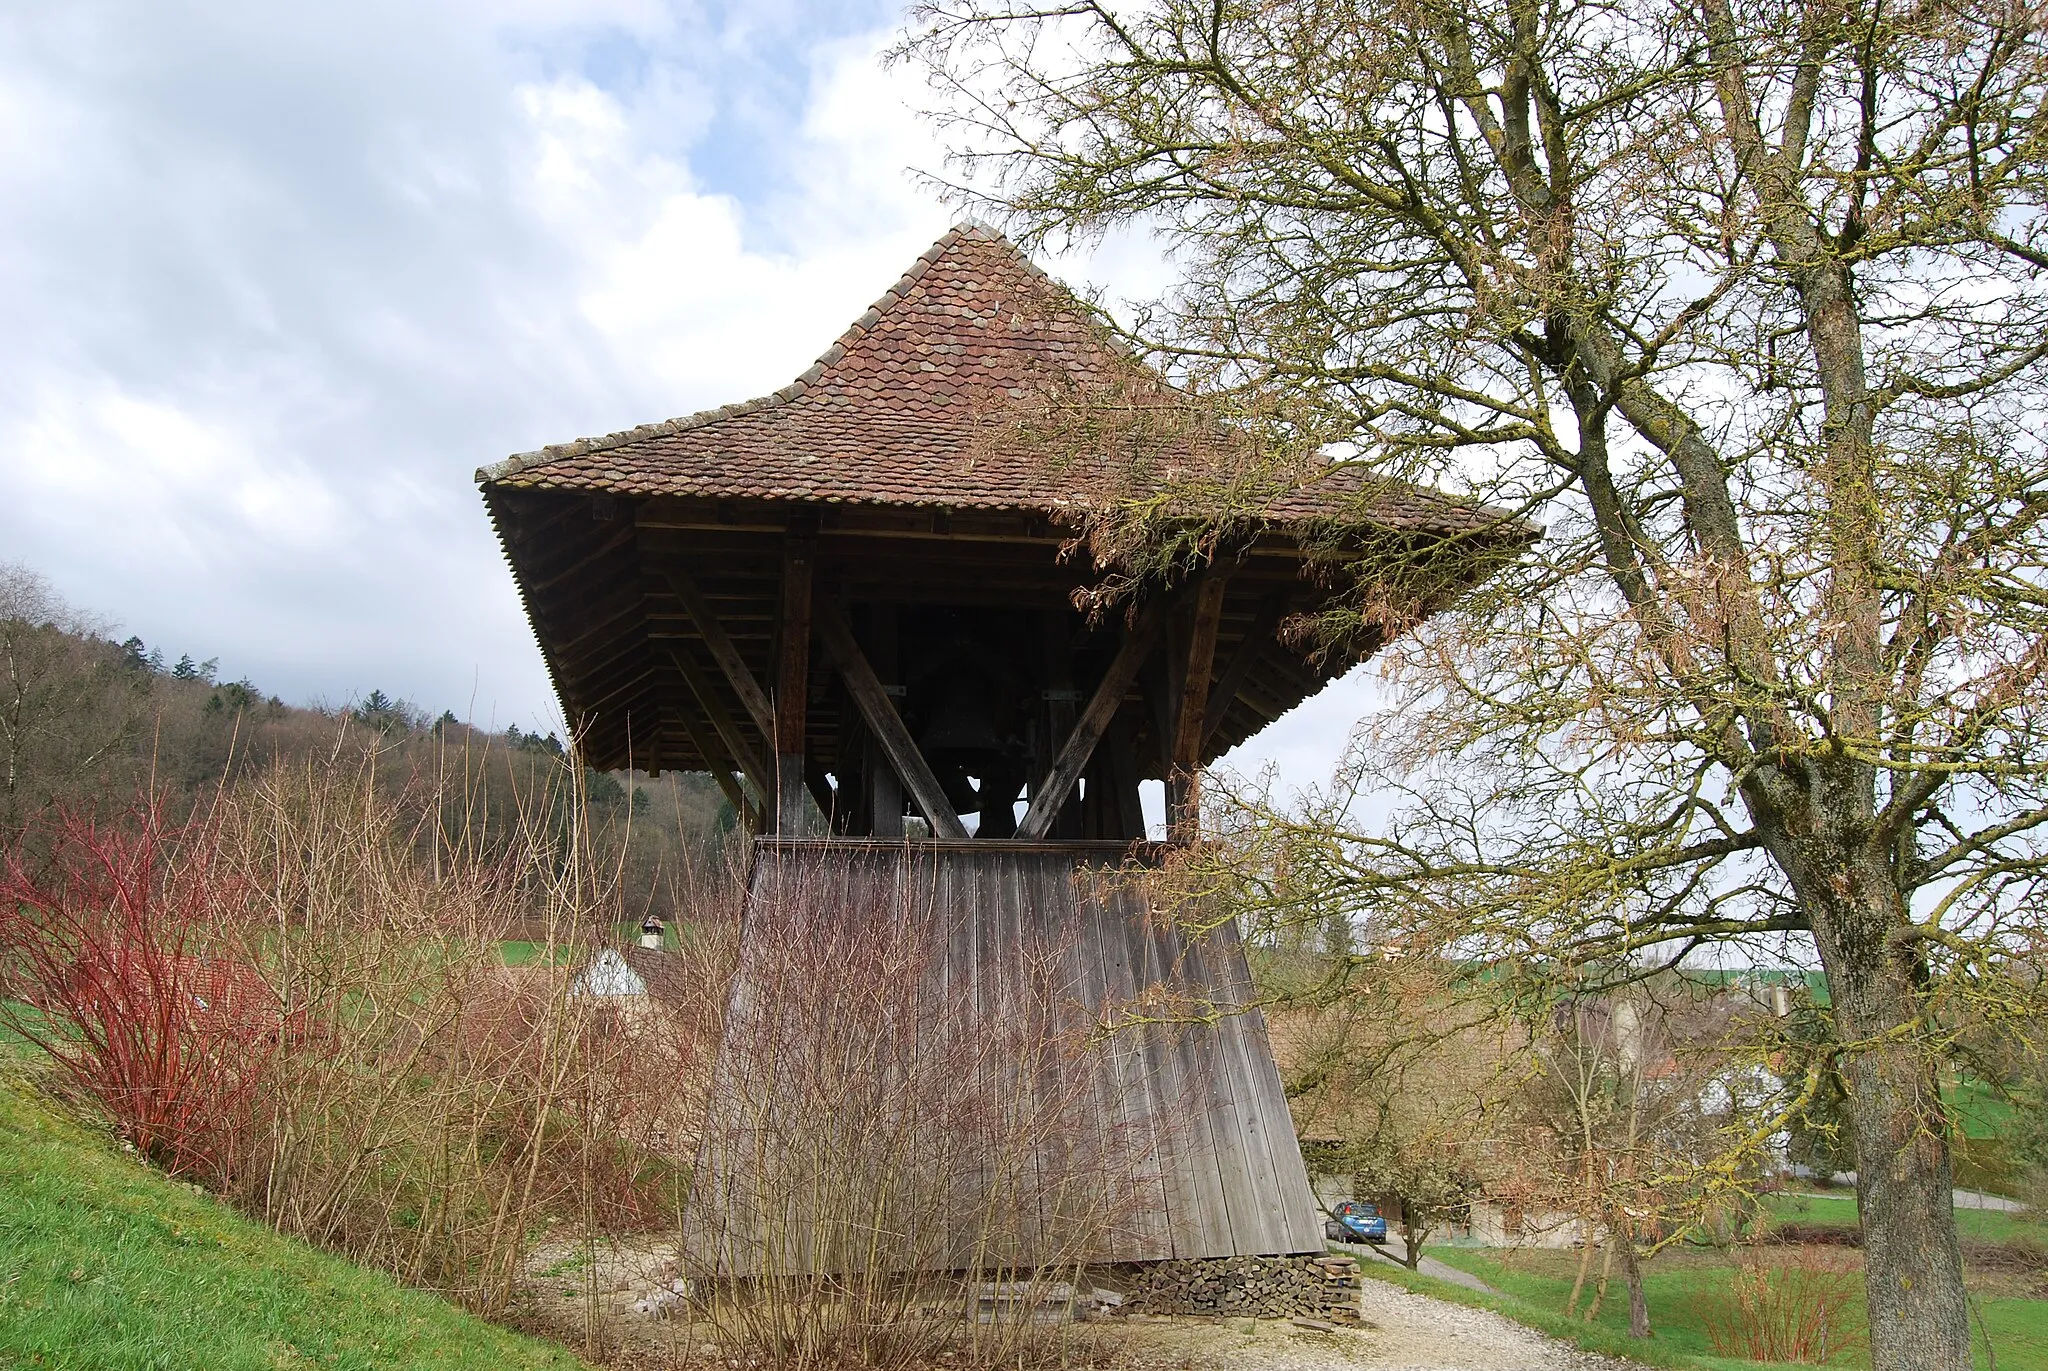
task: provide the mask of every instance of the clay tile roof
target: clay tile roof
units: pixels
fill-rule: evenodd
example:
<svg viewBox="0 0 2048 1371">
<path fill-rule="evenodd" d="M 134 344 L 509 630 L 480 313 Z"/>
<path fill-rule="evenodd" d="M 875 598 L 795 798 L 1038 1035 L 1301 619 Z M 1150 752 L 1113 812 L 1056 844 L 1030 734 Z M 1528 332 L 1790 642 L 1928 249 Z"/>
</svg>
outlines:
<svg viewBox="0 0 2048 1371">
<path fill-rule="evenodd" d="M 656 496 L 1020 510 L 1056 514 L 1073 503 L 1058 475 L 1035 453 L 993 451 L 986 439 L 990 410 L 1053 374 L 1084 385 L 1127 366 L 1105 341 L 1084 306 L 995 230 L 969 223 L 947 232 L 796 381 L 771 395 L 601 437 L 582 439 L 514 457 L 476 473 L 484 487 Z M 1498 517 L 1422 489 L 1379 486 L 1370 497 L 1374 520 L 1395 526 L 1450 531 Z M 1269 513 L 1286 521 L 1333 513 L 1358 497 L 1366 478 L 1362 465 L 1333 465 L 1307 488 L 1278 502 Z"/>
<path fill-rule="evenodd" d="M 617 949 L 621 958 L 640 979 L 650 997 L 661 1004 L 676 1008 L 688 1005 L 699 989 L 687 974 L 681 954 L 663 949 L 647 949 L 634 944 L 627 944 Z"/>
</svg>

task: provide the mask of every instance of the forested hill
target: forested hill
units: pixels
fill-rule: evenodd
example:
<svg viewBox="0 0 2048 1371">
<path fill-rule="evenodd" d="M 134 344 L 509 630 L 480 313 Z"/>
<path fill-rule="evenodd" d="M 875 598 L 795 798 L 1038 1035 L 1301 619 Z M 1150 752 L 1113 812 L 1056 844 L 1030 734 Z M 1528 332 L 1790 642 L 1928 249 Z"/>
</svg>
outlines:
<svg viewBox="0 0 2048 1371">
<path fill-rule="evenodd" d="M 284 762 L 360 767 L 379 784 L 417 800 L 425 843 L 443 840 L 490 846 L 520 824 L 558 824 L 573 806 L 587 814 L 600 855 L 619 875 L 627 914 L 672 904 L 671 886 L 691 864 L 706 859 L 735 819 L 708 776 L 574 772 L 556 735 L 484 730 L 375 690 L 361 701 L 335 707 L 288 704 L 250 679 L 222 680 L 216 662 L 126 637 L 60 601 L 41 578 L 19 565 L 0 564 L 0 849 L 15 850 L 61 813 L 119 815 L 150 803 L 181 819 L 204 806 L 208 796 Z"/>
</svg>

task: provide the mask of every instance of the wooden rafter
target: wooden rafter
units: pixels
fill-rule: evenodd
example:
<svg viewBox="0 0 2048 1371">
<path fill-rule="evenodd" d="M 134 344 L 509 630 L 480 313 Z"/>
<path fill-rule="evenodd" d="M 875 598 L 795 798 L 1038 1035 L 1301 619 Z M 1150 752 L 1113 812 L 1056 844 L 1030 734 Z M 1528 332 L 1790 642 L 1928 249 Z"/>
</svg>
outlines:
<svg viewBox="0 0 2048 1371">
<path fill-rule="evenodd" d="M 667 645 L 669 653 L 701 710 L 710 723 L 729 756 L 738 763 L 758 792 L 767 797 L 774 794 L 765 766 L 755 754 L 737 725 L 718 698 L 712 681 L 681 644 L 672 642 Z"/>
<path fill-rule="evenodd" d="M 1222 724 L 1224 716 L 1246 683 L 1246 679 L 1263 650 L 1270 645 L 1287 610 L 1288 594 L 1282 589 L 1266 596 L 1210 692 L 1204 715 L 1201 744 L 1204 751 Z"/>
<path fill-rule="evenodd" d="M 665 570 L 665 579 L 683 606 L 687 615 L 763 738 L 773 738 L 775 725 L 769 700 L 692 578 L 678 566 Z"/>
</svg>

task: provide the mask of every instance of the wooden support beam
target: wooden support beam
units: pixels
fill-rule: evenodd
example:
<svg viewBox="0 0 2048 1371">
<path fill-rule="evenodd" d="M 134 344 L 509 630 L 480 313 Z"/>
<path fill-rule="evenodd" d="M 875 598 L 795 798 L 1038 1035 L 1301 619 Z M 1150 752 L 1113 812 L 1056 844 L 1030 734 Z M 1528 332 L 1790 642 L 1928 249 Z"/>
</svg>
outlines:
<svg viewBox="0 0 2048 1371">
<path fill-rule="evenodd" d="M 1203 730 L 1214 656 L 1227 580 L 1213 571 L 1202 579 L 1196 593 L 1170 756 L 1171 764 L 1167 779 L 1167 811 L 1169 840 L 1189 843 L 1198 835 L 1199 771 Z"/>
<path fill-rule="evenodd" d="M 868 805 L 872 835 L 879 838 L 901 838 L 904 834 L 902 781 L 871 727 L 868 731 L 869 763 L 867 767 Z M 886 692 L 892 686 L 899 688 L 899 626 L 898 613 L 894 604 L 870 605 L 868 622 L 872 664 Z"/>
<path fill-rule="evenodd" d="M 825 816 L 828 832 L 838 832 L 845 819 L 830 777 L 819 760 L 807 755 L 804 764 L 804 779 L 807 790 L 817 805 L 820 813 Z"/>
<path fill-rule="evenodd" d="M 707 735 L 699 725 L 692 710 L 685 709 L 678 712 L 686 734 L 705 761 L 706 768 L 743 824 L 751 831 L 758 831 L 760 807 L 735 777 L 730 759 L 714 737 Z"/>
<path fill-rule="evenodd" d="M 794 525 L 784 539 L 781 586 L 780 644 L 772 744 L 775 756 L 775 832 L 789 837 L 802 833 L 808 817 L 805 805 L 807 790 L 804 778 L 815 537 L 811 531 Z"/>
<path fill-rule="evenodd" d="M 1209 694 L 1204 710 L 1201 743 L 1203 751 L 1222 724 L 1223 718 L 1243 687 L 1250 671 L 1263 649 L 1271 643 L 1286 613 L 1289 599 L 1287 592 L 1279 591 L 1266 597 Z"/>
<path fill-rule="evenodd" d="M 1047 745 L 1043 757 L 1035 760 L 1047 768 L 1073 730 L 1078 700 L 1073 681 L 1071 641 L 1071 612 L 1064 609 L 1040 611 L 1041 642 L 1047 687 L 1045 716 Z M 1064 805 L 1054 820 L 1050 836 L 1066 839 L 1079 838 L 1082 819 L 1080 802 L 1077 795 Z"/>
<path fill-rule="evenodd" d="M 713 684 L 706 673 L 691 657 L 687 649 L 680 644 L 669 643 L 668 651 L 703 713 L 723 745 L 727 755 L 739 766 L 763 798 L 773 797 L 774 791 L 765 765 L 755 754 L 737 725 L 718 698 Z"/>
<path fill-rule="evenodd" d="M 1034 841 L 1043 839 L 1084 769 L 1157 639 L 1165 616 L 1160 605 L 1144 613 L 1136 627 L 1125 637 L 1083 713 L 1059 751 L 1046 776 L 1033 787 L 1027 812 L 1017 831 L 1017 838 Z"/>
<path fill-rule="evenodd" d="M 816 623 L 821 642 L 834 661 L 871 734 L 930 825 L 935 837 L 964 840 L 968 835 L 934 775 L 854 637 L 840 606 L 827 596 L 818 601 Z"/>
<path fill-rule="evenodd" d="M 665 570 L 665 578 L 756 727 L 764 738 L 775 737 L 775 724 L 768 697 L 758 683 L 692 578 L 680 568 L 672 567 Z"/>
</svg>

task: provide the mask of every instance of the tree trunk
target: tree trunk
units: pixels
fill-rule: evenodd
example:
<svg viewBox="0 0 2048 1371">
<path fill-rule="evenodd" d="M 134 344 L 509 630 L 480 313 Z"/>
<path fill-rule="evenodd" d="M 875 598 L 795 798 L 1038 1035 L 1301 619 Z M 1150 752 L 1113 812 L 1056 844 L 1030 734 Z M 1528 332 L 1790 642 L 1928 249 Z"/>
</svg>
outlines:
<svg viewBox="0 0 2048 1371">
<path fill-rule="evenodd" d="M 1582 1216 L 1580 1221 L 1581 1227 L 1581 1253 L 1574 1282 L 1568 1299 L 1565 1313 L 1567 1318 L 1575 1317 L 1590 1273 L 1595 1245 L 1592 1221 Z"/>
<path fill-rule="evenodd" d="M 1590 1325 L 1596 1321 L 1604 1300 L 1610 1278 L 1616 1238 L 1611 1228 L 1604 1237 L 1602 1263 L 1592 1298 L 1585 1312 L 1584 1321 Z"/>
<path fill-rule="evenodd" d="M 1874 1371 L 1970 1371 L 1968 1308 L 1953 1207 L 1953 1170 L 1937 1065 L 1911 1026 L 1921 1007 L 1917 954 L 1894 936 L 1908 925 L 1887 854 L 1806 842 L 1785 845 L 1789 874 L 1809 916 L 1831 996 L 1857 1158 L 1857 1199 L 1864 1244 L 1870 1352 Z"/>
<path fill-rule="evenodd" d="M 1639 1258 L 1632 1232 L 1616 1235 L 1622 1257 L 1624 1274 L 1629 1300 L 1629 1333 L 1632 1338 L 1645 1339 L 1651 1336 L 1650 1320 Z"/>
<path fill-rule="evenodd" d="M 1429 1230 L 1425 1228 L 1420 1228 L 1408 1220 L 1408 1208 L 1404 1202 L 1402 1228 L 1405 1249 L 1404 1263 L 1411 1271 L 1418 1270 L 1422 1245 Z"/>
</svg>

